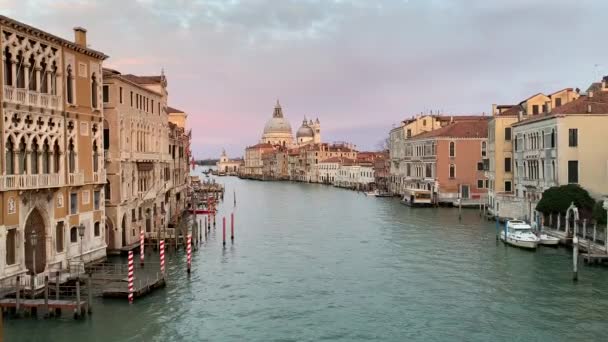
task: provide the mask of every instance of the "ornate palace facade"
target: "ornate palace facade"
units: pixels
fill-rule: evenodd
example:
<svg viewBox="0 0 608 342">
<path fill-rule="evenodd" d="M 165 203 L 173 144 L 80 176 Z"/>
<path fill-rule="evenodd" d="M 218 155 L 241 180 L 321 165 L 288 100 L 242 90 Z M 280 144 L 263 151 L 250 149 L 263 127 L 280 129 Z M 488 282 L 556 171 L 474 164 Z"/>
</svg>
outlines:
<svg viewBox="0 0 608 342">
<path fill-rule="evenodd" d="M 0 202 L 2 206 L 0 221 L 0 276 L 5 278 L 30 272 L 43 275 L 50 271 L 65 269 L 70 261 L 82 260 L 87 261 L 103 258 L 106 252 L 104 205 L 104 185 L 106 181 L 103 153 L 102 62 L 108 56 L 87 47 L 86 30 L 75 28 L 75 41 L 69 41 L 0 15 L 0 44 L 2 48 L 2 65 L 0 69 L 2 82 L 0 131 L 4 145 L 1 155 Z"/>
</svg>

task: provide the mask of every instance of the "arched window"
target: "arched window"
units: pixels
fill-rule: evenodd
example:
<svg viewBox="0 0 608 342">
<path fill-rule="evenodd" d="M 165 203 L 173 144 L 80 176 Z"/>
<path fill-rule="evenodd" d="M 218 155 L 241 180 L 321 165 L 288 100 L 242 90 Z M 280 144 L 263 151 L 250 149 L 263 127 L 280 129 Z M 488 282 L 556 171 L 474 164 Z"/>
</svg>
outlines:
<svg viewBox="0 0 608 342">
<path fill-rule="evenodd" d="M 109 180 L 107 180 L 105 185 L 104 188 L 104 196 L 106 200 L 110 200 L 111 198 L 111 185 Z"/>
<path fill-rule="evenodd" d="M 43 93 L 48 93 L 48 85 L 47 81 L 48 75 L 47 68 L 47 64 L 45 59 L 43 59 L 40 64 L 41 70 L 41 81 L 40 92 Z"/>
<path fill-rule="evenodd" d="M 42 149 L 42 174 L 46 174 L 50 173 L 50 148 L 48 143 L 48 139 L 45 139 Z"/>
<path fill-rule="evenodd" d="M 100 224 L 99 222 L 95 222 L 94 227 L 94 235 L 95 237 L 99 237 L 100 235 Z"/>
<path fill-rule="evenodd" d="M 455 144 L 452 140 L 449 144 L 449 156 L 451 157 L 455 157 Z"/>
<path fill-rule="evenodd" d="M 32 141 L 31 154 L 30 152 L 31 164 L 31 174 L 39 174 L 38 156 L 39 158 L 38 142 L 36 138 Z"/>
<path fill-rule="evenodd" d="M 51 86 L 50 93 L 53 95 L 57 95 L 57 66 L 55 62 L 53 62 L 50 72 L 50 88 Z"/>
<path fill-rule="evenodd" d="M 70 64 L 67 68 L 66 79 L 66 92 L 67 102 L 71 104 L 74 104 L 73 82 L 73 73 L 71 65 Z"/>
<path fill-rule="evenodd" d="M 98 108 L 98 84 L 97 77 L 95 73 L 93 73 L 91 79 L 92 80 L 91 85 L 91 104 L 94 109 Z"/>
<path fill-rule="evenodd" d="M 5 85 L 14 86 L 13 82 L 12 61 L 12 55 L 8 47 L 6 47 L 4 51 L 4 83 Z"/>
<path fill-rule="evenodd" d="M 97 143 L 97 141 L 94 141 L 93 144 L 93 156 L 92 154 L 93 162 L 93 172 L 97 172 L 99 168 L 99 163 L 98 159 L 99 155 Z"/>
<path fill-rule="evenodd" d="M 449 169 L 449 178 L 455 178 L 455 166 L 454 164 L 450 164 Z"/>
<path fill-rule="evenodd" d="M 68 148 L 69 168 L 69 173 L 74 173 L 75 171 L 76 164 L 75 157 L 75 147 L 73 141 L 73 139 L 70 139 L 68 144 Z"/>
<path fill-rule="evenodd" d="M 17 82 L 17 88 L 25 88 L 25 63 L 24 57 L 22 52 L 19 52 L 17 56 L 17 66 L 16 70 L 17 74 L 16 80 Z"/>
<path fill-rule="evenodd" d="M 73 243 L 77 243 L 78 241 L 78 230 L 75 226 L 70 229 L 70 242 Z"/>
<path fill-rule="evenodd" d="M 28 171 L 26 166 L 27 162 L 26 155 L 26 144 L 25 139 L 23 136 L 19 144 L 18 158 L 19 160 L 19 174 L 24 174 Z"/>
<path fill-rule="evenodd" d="M 56 139 L 53 149 L 53 157 L 54 167 L 53 171 L 56 173 L 59 173 L 60 171 L 60 149 L 58 141 Z"/>
<path fill-rule="evenodd" d="M 37 78 L 36 76 L 37 72 L 36 67 L 36 63 L 34 58 L 34 54 L 31 54 L 29 60 L 29 90 L 33 91 L 37 91 Z"/>
<path fill-rule="evenodd" d="M 12 140 L 12 137 L 9 136 L 8 140 L 7 138 L 6 149 L 5 161 L 6 167 L 6 174 L 9 175 L 14 174 L 14 144 Z"/>
</svg>

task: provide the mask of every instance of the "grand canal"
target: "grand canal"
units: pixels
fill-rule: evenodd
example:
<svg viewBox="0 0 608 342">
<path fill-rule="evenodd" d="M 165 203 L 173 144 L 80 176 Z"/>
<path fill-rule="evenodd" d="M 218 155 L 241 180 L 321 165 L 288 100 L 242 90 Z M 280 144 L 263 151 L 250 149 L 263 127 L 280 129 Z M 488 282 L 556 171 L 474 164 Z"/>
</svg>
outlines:
<svg viewBox="0 0 608 342">
<path fill-rule="evenodd" d="M 409 340 L 432 341 L 452 340 L 505 341 L 517 340 L 526 341 L 605 340 L 608 333 L 608 268 L 583 266 L 576 284 L 571 281 L 571 261 L 569 252 L 562 248 L 543 248 L 533 253 L 496 244 L 494 224 L 480 219 L 477 210 L 465 210 L 461 222 L 455 209 L 409 209 L 394 199 L 379 199 L 327 186 L 293 183 L 248 181 L 227 177 L 217 179 L 226 185 L 227 195 L 219 217 L 236 212 L 236 242 L 222 249 L 220 225 L 212 231 L 208 241 L 194 255 L 192 276 L 187 278 L 183 253 L 168 255 L 168 287 L 129 306 L 125 300 L 96 300 L 91 319 L 74 321 L 67 315 L 60 319 L 25 319 L 4 321 L 6 341 L 331 341 L 404 341 Z M 232 192 L 237 196 L 237 207 L 233 208 Z"/>
</svg>

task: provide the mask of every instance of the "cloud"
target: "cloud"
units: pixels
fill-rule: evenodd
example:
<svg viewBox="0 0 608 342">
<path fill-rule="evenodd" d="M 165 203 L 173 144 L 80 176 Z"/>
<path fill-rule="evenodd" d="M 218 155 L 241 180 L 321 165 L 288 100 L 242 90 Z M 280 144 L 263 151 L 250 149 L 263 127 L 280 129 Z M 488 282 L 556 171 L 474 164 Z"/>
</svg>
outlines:
<svg viewBox="0 0 608 342">
<path fill-rule="evenodd" d="M 597 28 L 605 26 L 603 15 L 608 9 L 608 2 L 595 1 L 529 0 L 486 1 L 482 0 L 351 0 L 198 0 L 186 1 L 140 0 L 134 1 L 0 0 L 1 12 L 53 33 L 71 39 L 73 26 L 87 27 L 90 46 L 111 56 L 107 63 L 125 73 L 153 74 L 164 68 L 168 78 L 171 105 L 189 111 L 189 123 L 195 130 L 194 151 L 201 156 L 217 156 L 224 145 L 231 155 L 241 155 L 244 146 L 255 143 L 260 137 L 265 121 L 271 116 L 275 99 L 279 98 L 295 132 L 303 115 L 321 118 L 324 138 L 350 141 L 366 149 L 373 148 L 394 123 L 421 111 L 440 110 L 450 113 L 478 113 L 490 111 L 491 103 L 514 103 L 537 91 L 552 91 L 568 86 L 584 88 L 604 71 L 607 65 L 597 68 L 608 53 Z"/>
</svg>

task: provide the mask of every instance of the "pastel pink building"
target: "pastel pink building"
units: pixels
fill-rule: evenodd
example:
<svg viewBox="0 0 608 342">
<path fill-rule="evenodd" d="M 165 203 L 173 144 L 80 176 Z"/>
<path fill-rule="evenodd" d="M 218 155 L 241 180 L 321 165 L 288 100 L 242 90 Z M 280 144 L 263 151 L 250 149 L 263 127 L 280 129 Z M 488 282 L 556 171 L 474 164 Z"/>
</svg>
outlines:
<svg viewBox="0 0 608 342">
<path fill-rule="evenodd" d="M 487 140 L 488 118 L 483 116 L 469 116 L 460 118 L 455 117 L 452 122 L 443 127 L 417 135 L 406 141 L 405 148 L 404 169 L 406 189 L 427 191 L 431 193 L 433 203 L 456 204 L 459 198 L 466 204 L 475 204 L 486 198 L 488 183 L 484 173 L 485 165 L 484 161 L 487 157 Z"/>
</svg>

